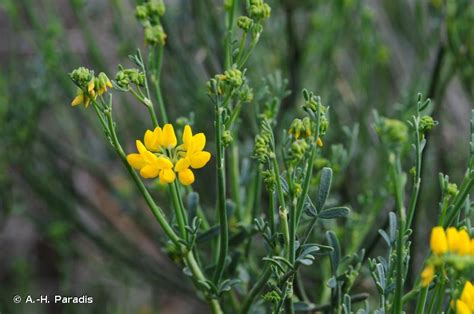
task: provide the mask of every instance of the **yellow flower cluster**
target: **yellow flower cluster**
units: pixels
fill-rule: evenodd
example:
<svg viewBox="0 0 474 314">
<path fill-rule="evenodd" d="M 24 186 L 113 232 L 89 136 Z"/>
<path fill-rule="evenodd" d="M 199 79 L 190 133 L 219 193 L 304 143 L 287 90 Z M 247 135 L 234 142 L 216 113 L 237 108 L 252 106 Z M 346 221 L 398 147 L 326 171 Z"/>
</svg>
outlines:
<svg viewBox="0 0 474 314">
<path fill-rule="evenodd" d="M 474 239 L 470 239 L 468 232 L 464 229 L 458 230 L 452 226 L 445 231 L 442 226 L 437 226 L 432 229 L 430 244 L 432 252 L 437 255 L 442 255 L 446 253 L 452 253 L 460 255 L 474 255 Z"/>
<path fill-rule="evenodd" d="M 454 227 L 450 227 L 445 231 L 443 227 L 437 226 L 432 229 L 430 243 L 431 250 L 435 256 L 442 256 L 445 254 L 453 254 L 461 256 L 474 256 L 474 239 L 471 239 L 467 231 L 463 229 L 458 230 Z M 428 286 L 433 279 L 435 274 L 435 266 L 432 264 L 428 264 L 421 273 L 421 283 L 424 287 Z"/>
<path fill-rule="evenodd" d="M 184 129 L 181 145 L 177 146 L 177 140 L 173 126 L 167 123 L 163 128 L 157 127 L 153 131 L 149 130 L 145 132 L 143 144 L 139 139 L 136 142 L 138 153 L 132 153 L 127 156 L 128 163 L 135 169 L 140 171 L 140 175 L 145 178 L 152 178 L 159 177 L 161 183 L 170 183 L 174 181 L 177 173 L 180 182 L 184 185 L 189 185 L 193 183 L 195 179 L 194 174 L 191 169 L 198 169 L 204 167 L 211 158 L 211 154 L 207 151 L 203 151 L 207 139 L 203 133 L 193 134 L 190 126 L 186 125 Z"/>
<path fill-rule="evenodd" d="M 100 73 L 97 77 L 92 77 L 92 78 L 87 85 L 87 91 L 85 91 L 81 88 L 78 88 L 76 97 L 75 97 L 70 105 L 75 106 L 82 104 L 87 108 L 92 100 L 105 93 L 108 88 L 114 87 L 109 79 L 104 73 Z"/>
<path fill-rule="evenodd" d="M 473 314 L 474 312 L 474 287 L 470 281 L 466 281 L 460 297 L 455 303 L 456 310 L 458 314 Z"/>
</svg>

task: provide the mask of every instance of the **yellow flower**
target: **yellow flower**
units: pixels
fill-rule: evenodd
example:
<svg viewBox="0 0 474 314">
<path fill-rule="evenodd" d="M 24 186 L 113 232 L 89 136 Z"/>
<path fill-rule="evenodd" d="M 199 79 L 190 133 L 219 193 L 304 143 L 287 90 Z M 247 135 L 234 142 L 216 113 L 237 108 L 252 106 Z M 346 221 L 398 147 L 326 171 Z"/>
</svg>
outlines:
<svg viewBox="0 0 474 314">
<path fill-rule="evenodd" d="M 164 148 L 169 149 L 176 147 L 177 143 L 177 139 L 174 130 L 173 126 L 170 124 L 165 124 L 161 133 L 160 139 L 160 143 Z"/>
<path fill-rule="evenodd" d="M 471 311 L 474 311 L 474 287 L 470 281 L 466 281 L 460 299 Z"/>
<path fill-rule="evenodd" d="M 434 277 L 435 273 L 435 271 L 434 266 L 430 265 L 429 265 L 425 267 L 421 274 L 421 284 L 423 287 L 427 287 L 430 284 Z"/>
<path fill-rule="evenodd" d="M 430 242 L 431 250 L 432 250 L 434 254 L 441 255 L 447 252 L 448 246 L 446 235 L 444 230 L 442 226 L 437 226 L 432 229 Z"/>
<path fill-rule="evenodd" d="M 455 227 L 451 227 L 446 230 L 446 231 L 448 247 L 449 251 L 454 253 L 458 252 L 459 244 L 459 235 L 457 230 Z"/>
<path fill-rule="evenodd" d="M 206 142 L 206 138 L 203 133 L 199 133 L 195 135 L 192 134 L 191 126 L 186 125 L 184 129 L 183 136 L 183 143 L 180 147 L 185 151 L 183 157 L 176 163 L 175 167 L 175 171 L 178 172 L 178 177 L 180 181 L 183 185 L 188 185 L 193 183 L 195 178 L 193 172 L 188 168 L 198 169 L 203 167 L 207 164 L 210 159 L 211 155 L 208 151 L 203 151 Z"/>
<path fill-rule="evenodd" d="M 472 312 L 469 308 L 467 304 L 460 300 L 457 300 L 456 303 L 456 309 L 458 314 L 472 314 Z"/>
<path fill-rule="evenodd" d="M 316 142 L 317 144 L 317 146 L 322 147 L 323 147 L 323 143 L 320 137 L 318 137 Z"/>
<path fill-rule="evenodd" d="M 470 239 L 469 235 L 465 229 L 463 229 L 458 232 L 458 251 L 459 255 L 468 255 L 470 252 Z"/>
<path fill-rule="evenodd" d="M 153 152 L 159 152 L 161 149 L 161 141 L 162 129 L 159 127 L 157 127 L 153 130 L 155 131 L 147 130 L 145 133 L 144 137 L 144 141 L 145 147 L 149 150 Z"/>
<path fill-rule="evenodd" d="M 76 97 L 75 97 L 71 103 L 71 106 L 76 106 L 81 104 L 85 104 L 84 105 L 86 109 L 89 105 L 91 101 L 91 98 L 82 91 L 82 89 L 78 88 Z"/>
<path fill-rule="evenodd" d="M 147 150 L 141 141 L 137 140 L 136 143 L 138 154 L 128 154 L 127 159 L 128 163 L 135 169 L 140 171 L 140 175 L 145 178 L 154 178 L 158 176 L 161 183 L 169 183 L 173 182 L 175 178 L 175 174 L 172 169 L 173 169 L 173 165 L 171 161 L 166 157 L 162 155 L 158 156 Z"/>
</svg>

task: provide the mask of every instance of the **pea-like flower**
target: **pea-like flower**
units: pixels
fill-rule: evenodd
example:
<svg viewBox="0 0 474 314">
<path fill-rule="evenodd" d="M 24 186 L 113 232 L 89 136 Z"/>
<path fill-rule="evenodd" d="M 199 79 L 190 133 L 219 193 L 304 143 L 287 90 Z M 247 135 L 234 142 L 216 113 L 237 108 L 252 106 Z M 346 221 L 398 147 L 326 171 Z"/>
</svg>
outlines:
<svg viewBox="0 0 474 314">
<path fill-rule="evenodd" d="M 466 281 L 460 297 L 456 302 L 456 307 L 457 313 L 465 314 L 466 313 L 470 314 L 474 313 L 474 287 L 470 281 Z"/>
<path fill-rule="evenodd" d="M 152 131 L 148 129 L 145 133 L 143 143 L 137 139 L 137 146 L 138 154 L 129 154 L 126 159 L 134 169 L 140 170 L 140 175 L 145 178 L 152 178 L 159 177 L 161 183 L 170 183 L 174 181 L 177 173 L 180 182 L 184 185 L 188 185 L 193 183 L 195 179 L 194 174 L 191 169 L 198 169 L 204 167 L 210 159 L 211 155 L 209 152 L 203 151 L 206 140 L 205 134 L 201 133 L 193 135 L 190 125 L 186 125 L 183 134 L 182 144 L 178 146 L 177 139 L 173 126 L 167 123 L 163 128 L 157 127 Z"/>
<path fill-rule="evenodd" d="M 105 73 L 101 72 L 96 78 L 91 71 L 86 73 L 91 79 L 86 83 L 83 78 L 79 76 L 80 72 L 77 74 L 79 70 L 75 70 L 71 73 L 71 77 L 78 87 L 77 93 L 71 104 L 72 106 L 76 106 L 82 104 L 87 108 L 92 100 L 94 100 L 106 92 L 108 88 L 112 88 L 113 86 L 111 82 Z M 82 71 L 83 72 L 88 70 L 84 68 Z"/>
<path fill-rule="evenodd" d="M 446 235 L 444 230 L 442 226 L 437 226 L 432 229 L 430 243 L 431 249 L 435 254 L 440 255 L 446 253 L 448 249 L 448 245 Z"/>
<path fill-rule="evenodd" d="M 204 167 L 209 161 L 211 156 L 209 152 L 203 150 L 205 146 L 206 141 L 206 137 L 203 133 L 199 133 L 195 135 L 192 134 L 191 126 L 186 125 L 184 129 L 183 136 L 183 143 L 180 147 L 184 150 L 184 154 L 182 154 L 182 158 L 178 160 L 175 167 L 175 171 L 178 172 L 178 177 L 180 181 L 183 185 L 188 185 L 193 183 L 195 178 L 193 173 L 190 168 L 197 169 Z"/>
<path fill-rule="evenodd" d="M 143 143 L 139 139 L 136 142 L 137 149 L 139 153 L 130 154 L 126 157 L 128 162 L 134 169 L 140 170 L 140 175 L 145 178 L 152 178 L 159 177 L 161 183 L 169 183 L 173 182 L 175 178 L 175 174 L 173 171 L 173 165 L 171 161 L 166 156 L 162 155 L 158 156 L 148 150 Z"/>
<path fill-rule="evenodd" d="M 430 284 L 434 277 L 435 273 L 435 269 L 433 265 L 429 265 L 425 267 L 421 274 L 421 284 L 423 287 L 427 287 Z"/>
</svg>

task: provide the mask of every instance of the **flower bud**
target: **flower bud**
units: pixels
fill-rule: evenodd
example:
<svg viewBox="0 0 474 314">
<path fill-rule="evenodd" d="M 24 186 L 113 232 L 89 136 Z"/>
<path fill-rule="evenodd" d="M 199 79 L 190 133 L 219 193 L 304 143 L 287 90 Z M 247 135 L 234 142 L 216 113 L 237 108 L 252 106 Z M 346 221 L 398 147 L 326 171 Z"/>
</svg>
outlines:
<svg viewBox="0 0 474 314">
<path fill-rule="evenodd" d="M 85 88 L 93 78 L 94 76 L 92 71 L 84 67 L 79 67 L 71 72 L 69 75 L 72 80 L 77 86 L 81 88 Z"/>
<path fill-rule="evenodd" d="M 145 43 L 152 46 L 159 44 L 160 45 L 165 45 L 166 40 L 167 36 L 162 26 L 160 25 L 156 25 L 152 26 L 146 26 L 144 31 Z"/>
<path fill-rule="evenodd" d="M 148 14 L 148 10 L 146 5 L 138 5 L 136 8 L 135 13 L 135 17 L 141 22 L 143 22 L 147 20 Z"/>
<path fill-rule="evenodd" d="M 443 228 L 444 227 L 438 226 L 432 229 L 430 242 L 431 250 L 432 250 L 434 254 L 441 255 L 447 252 L 448 248 L 448 244 L 445 232 Z"/>
<path fill-rule="evenodd" d="M 265 1 L 262 0 L 250 0 L 248 9 L 249 15 L 252 19 L 259 20 L 263 20 L 269 18 L 271 13 L 271 9 L 269 5 L 263 2 Z"/>
<path fill-rule="evenodd" d="M 419 125 L 419 131 L 420 133 L 424 133 L 432 129 L 432 128 L 438 124 L 437 120 L 436 122 L 431 116 L 424 115 L 420 120 Z"/>
<path fill-rule="evenodd" d="M 246 16 L 240 16 L 237 21 L 237 26 L 245 32 L 248 32 L 250 29 L 253 23 L 253 20 L 250 18 Z"/>
<path fill-rule="evenodd" d="M 165 6 L 163 0 L 150 0 L 147 4 L 148 13 L 150 17 L 156 17 L 163 16 L 165 13 Z"/>
</svg>

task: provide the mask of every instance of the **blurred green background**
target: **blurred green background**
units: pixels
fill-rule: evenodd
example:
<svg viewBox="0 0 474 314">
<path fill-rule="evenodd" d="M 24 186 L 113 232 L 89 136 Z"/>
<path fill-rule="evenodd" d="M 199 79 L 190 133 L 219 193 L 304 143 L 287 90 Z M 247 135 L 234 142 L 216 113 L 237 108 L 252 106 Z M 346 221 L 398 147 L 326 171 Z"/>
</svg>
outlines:
<svg viewBox="0 0 474 314">
<path fill-rule="evenodd" d="M 0 313 L 206 313 L 206 306 L 194 296 L 190 285 L 161 249 L 160 230 L 120 163 L 106 142 L 92 111 L 69 106 L 76 90 L 66 74 L 83 64 L 114 77 L 118 64 L 131 65 L 126 57 L 139 47 L 144 51 L 142 30 L 134 17 L 135 1 L 114 0 L 0 0 Z M 284 99 L 280 116 L 282 129 L 298 114 L 302 87 L 314 90 L 330 108 L 330 126 L 320 164 L 334 167 L 336 183 L 331 194 L 334 201 L 352 207 L 351 219 L 336 226 L 346 253 L 364 246 L 372 256 L 380 249 L 376 236 L 393 204 L 387 192 L 387 167 L 372 125 L 374 109 L 385 116 L 406 120 L 413 114 L 418 91 L 433 101 L 433 117 L 441 123 L 430 134 L 424 160 L 422 193 L 416 219 L 412 261 L 415 270 L 427 247 L 427 233 L 436 217 L 439 191 L 438 172 L 448 173 L 454 182 L 462 177 L 468 154 L 470 112 L 474 95 L 474 6 L 471 0 L 396 1 L 388 0 L 276 0 L 270 2 L 272 14 L 254 54 L 249 61 L 247 74 L 258 100 L 269 75 L 287 80 L 291 94 Z M 206 95 L 206 81 L 221 71 L 224 16 L 221 0 L 165 0 L 167 10 L 163 23 L 168 36 L 161 85 L 171 120 L 185 117 L 193 121 L 196 129 L 207 131 L 209 147 L 212 147 L 212 105 Z M 132 99 L 114 91 L 116 114 L 122 141 L 129 150 L 149 125 L 146 110 Z M 94 296 L 94 303 L 87 305 L 15 305 L 11 299 L 16 295 L 57 295 Z M 215 200 L 213 189 L 215 175 L 212 167 L 207 167 L 194 186 L 210 212 Z M 253 109 L 243 110 L 242 122 L 249 125 L 239 136 L 243 154 L 250 156 L 257 128 L 250 116 Z M 358 290 L 370 292 L 374 288 L 369 275 L 359 278 Z M 155 194 L 158 203 L 166 208 L 170 202 L 159 188 Z M 411 151 L 407 149 L 405 163 L 408 169 L 413 161 Z"/>
</svg>

